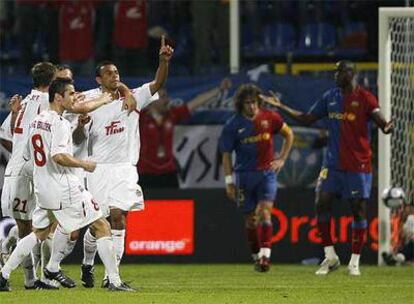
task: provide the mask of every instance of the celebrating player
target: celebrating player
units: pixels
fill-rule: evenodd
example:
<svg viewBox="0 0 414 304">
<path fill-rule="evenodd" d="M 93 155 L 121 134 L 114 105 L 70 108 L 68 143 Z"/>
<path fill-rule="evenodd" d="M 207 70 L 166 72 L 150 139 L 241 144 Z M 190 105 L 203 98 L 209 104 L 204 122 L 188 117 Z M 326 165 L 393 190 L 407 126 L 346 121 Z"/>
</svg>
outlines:
<svg viewBox="0 0 414 304">
<path fill-rule="evenodd" d="M 7 262 L 1 270 L 0 281 L 0 291 L 10 291 L 8 280 L 12 271 L 16 268 L 29 253 L 36 244 L 44 240 L 50 234 L 50 227 L 54 221 L 50 219 L 51 212 L 59 223 L 60 228 L 69 233 L 90 224 L 97 239 L 98 252 L 105 266 L 110 283 L 109 290 L 132 291 L 132 289 L 121 281 L 116 262 L 111 236 L 109 223 L 104 219 L 101 210 L 89 192 L 85 190 L 76 175 L 72 172 L 71 168 L 80 167 L 89 172 L 93 172 L 97 166 L 95 162 L 79 160 L 72 156 L 72 135 L 69 122 L 61 116 L 64 110 L 72 110 L 75 103 L 76 96 L 74 87 L 70 79 L 57 79 L 51 83 L 49 90 L 50 109 L 42 112 L 30 123 L 30 129 L 28 145 L 24 154 L 25 160 L 29 163 L 34 162 L 33 177 L 34 191 L 36 196 L 37 206 L 33 213 L 33 232 L 28 235 L 20 241 Z"/>
<path fill-rule="evenodd" d="M 104 92 L 110 93 L 115 101 L 110 104 L 90 113 L 90 120 L 81 133 L 76 130 L 76 134 L 85 135 L 91 148 L 90 158 L 99 163 L 95 171 L 87 176 L 88 188 L 101 205 L 105 216 L 110 216 L 112 232 L 118 265 L 123 257 L 125 237 L 125 216 L 127 211 L 134 210 L 142 210 L 144 206 L 142 189 L 137 183 L 138 177 L 135 166 L 138 162 L 139 148 L 139 111 L 152 101 L 159 98 L 153 95 L 163 86 L 168 74 L 169 62 L 173 53 L 173 49 L 164 43 L 166 38 L 162 37 L 159 55 L 159 66 L 153 81 L 131 91 L 126 90 L 120 91 L 120 77 L 117 67 L 110 62 L 103 62 L 96 67 L 96 80 L 100 84 L 99 88 L 85 92 L 86 100 Z M 88 230 L 84 237 L 84 257 L 81 268 L 82 272 L 81 279 L 85 287 L 94 287 L 94 259 L 96 251 L 96 240 Z M 125 109 L 125 99 L 130 100 L 136 99 L 136 103 L 132 102 L 126 103 L 129 109 Z M 108 286 L 108 279 L 105 277 L 102 283 L 103 288 Z"/>
<path fill-rule="evenodd" d="M 334 248 L 331 233 L 331 207 L 336 195 L 340 195 L 350 203 L 353 216 L 352 231 L 352 253 L 348 268 L 350 275 L 360 275 L 359 263 L 361 251 L 365 238 L 367 226 L 366 206 L 371 190 L 372 173 L 370 139 L 370 120 L 374 121 L 377 126 L 386 134 L 391 133 L 394 124 L 385 120 L 380 111 L 377 99 L 369 92 L 358 85 L 356 81 L 356 75 L 355 64 L 349 61 L 339 61 L 336 65 L 335 79 L 337 86 L 323 94 L 322 98 L 314 104 L 308 113 L 294 110 L 284 104 L 275 96 L 262 96 L 263 100 L 278 107 L 300 122 L 309 125 L 322 118 L 327 118 L 327 127 L 329 132 L 328 143 L 328 150 L 326 154 L 316 189 L 316 208 L 318 227 L 324 248 L 325 258 L 316 272 L 317 275 L 325 275 L 339 266 L 340 262 Z"/>
<path fill-rule="evenodd" d="M 245 228 L 253 259 L 255 263 L 255 271 L 264 272 L 270 270 L 270 265 L 272 229 L 271 212 L 276 196 L 277 188 L 277 174 L 282 168 L 289 154 L 293 141 L 293 133 L 278 113 L 261 108 L 259 95 L 261 91 L 258 87 L 252 84 L 246 84 L 239 87 L 234 98 L 235 102 L 236 114 L 227 121 L 223 129 L 220 139 L 220 147 L 223 154 L 223 164 L 227 194 L 230 199 L 236 201 L 239 207 L 245 214 Z M 285 138 L 280 153 L 275 155 L 273 137 L 276 132 Z M 232 151 L 236 152 L 236 161 L 233 170 L 232 165 Z M 234 170 L 236 179 L 232 179 Z"/>
</svg>

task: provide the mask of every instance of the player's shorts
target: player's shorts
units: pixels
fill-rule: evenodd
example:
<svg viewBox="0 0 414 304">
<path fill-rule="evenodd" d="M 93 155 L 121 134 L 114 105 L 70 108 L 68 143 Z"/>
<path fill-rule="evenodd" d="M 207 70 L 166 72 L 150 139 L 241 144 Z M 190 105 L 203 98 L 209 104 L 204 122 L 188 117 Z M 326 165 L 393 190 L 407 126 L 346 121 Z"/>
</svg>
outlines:
<svg viewBox="0 0 414 304">
<path fill-rule="evenodd" d="M 144 210 L 144 199 L 142 189 L 137 183 L 138 179 L 138 175 L 136 167 L 129 163 L 117 163 L 115 164 L 98 164 L 94 172 L 87 174 L 87 188 L 92 194 L 102 208 L 105 217 L 109 216 L 111 208 L 118 208 L 125 211 L 140 210 Z"/>
<path fill-rule="evenodd" d="M 34 197 L 32 177 L 23 176 L 5 176 L 2 190 L 1 201 L 1 207 L 3 216 L 7 216 L 22 220 L 31 220 L 33 212 L 36 206 L 35 195 Z"/>
<path fill-rule="evenodd" d="M 59 210 L 49 210 L 36 207 L 33 213 L 32 226 L 38 229 L 42 229 L 47 228 L 56 219 L 62 228 L 68 233 L 78 230 L 86 226 L 103 217 L 102 211 L 98 203 L 93 199 L 91 194 L 87 191 L 83 191 L 81 199 L 74 202 L 66 208 Z"/>
<path fill-rule="evenodd" d="M 350 172 L 326 168 L 322 168 L 320 173 L 315 191 L 318 192 L 324 192 L 333 193 L 340 196 L 344 199 L 368 199 L 370 195 L 372 183 L 372 173 L 366 173 Z"/>
<path fill-rule="evenodd" d="M 248 172 L 236 172 L 236 195 L 237 203 L 241 211 L 248 213 L 255 210 L 258 202 L 263 201 L 270 201 L 274 202 L 277 192 L 277 177 L 275 171 L 252 171 Z"/>
</svg>

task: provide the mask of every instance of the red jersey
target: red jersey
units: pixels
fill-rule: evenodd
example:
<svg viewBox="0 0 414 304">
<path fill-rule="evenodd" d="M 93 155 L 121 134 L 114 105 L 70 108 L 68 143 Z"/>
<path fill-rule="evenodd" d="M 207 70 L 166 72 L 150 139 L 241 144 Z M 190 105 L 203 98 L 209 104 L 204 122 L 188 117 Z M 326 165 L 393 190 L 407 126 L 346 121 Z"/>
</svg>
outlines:
<svg viewBox="0 0 414 304">
<path fill-rule="evenodd" d="M 95 16 L 93 3 L 89 1 L 66 1 L 61 3 L 61 6 L 59 12 L 59 29 L 60 33 L 59 36 L 60 40 L 59 51 L 60 61 L 75 61 L 88 60 L 93 56 L 94 32 L 94 16 Z"/>
<path fill-rule="evenodd" d="M 115 18 L 114 41 L 116 46 L 124 48 L 146 48 L 148 43 L 147 32 L 146 2 L 141 0 L 136 0 L 132 1 L 128 0 L 118 1 L 115 10 Z"/>
<path fill-rule="evenodd" d="M 168 113 L 164 118 L 161 125 L 158 125 L 150 113 L 146 110 L 142 111 L 140 115 L 140 130 L 142 141 L 141 146 L 140 157 L 138 165 L 139 174 L 163 174 L 175 172 L 176 166 L 173 153 L 173 137 L 174 125 L 179 122 L 190 118 L 190 114 L 187 105 L 171 108 Z"/>
</svg>

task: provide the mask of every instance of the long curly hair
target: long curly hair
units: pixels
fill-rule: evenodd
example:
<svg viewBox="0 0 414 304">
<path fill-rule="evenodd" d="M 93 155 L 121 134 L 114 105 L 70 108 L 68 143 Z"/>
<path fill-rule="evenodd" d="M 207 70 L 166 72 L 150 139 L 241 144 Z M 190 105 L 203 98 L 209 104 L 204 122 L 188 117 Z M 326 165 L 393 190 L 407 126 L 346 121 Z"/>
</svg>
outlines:
<svg viewBox="0 0 414 304">
<path fill-rule="evenodd" d="M 259 103 L 259 107 L 261 105 L 261 101 L 258 94 L 262 94 L 262 90 L 257 86 L 256 85 L 251 83 L 247 83 L 240 86 L 237 90 L 234 96 L 234 105 L 236 112 L 240 114 L 242 113 L 243 105 L 244 100 L 248 97 L 250 97 L 255 100 Z"/>
</svg>

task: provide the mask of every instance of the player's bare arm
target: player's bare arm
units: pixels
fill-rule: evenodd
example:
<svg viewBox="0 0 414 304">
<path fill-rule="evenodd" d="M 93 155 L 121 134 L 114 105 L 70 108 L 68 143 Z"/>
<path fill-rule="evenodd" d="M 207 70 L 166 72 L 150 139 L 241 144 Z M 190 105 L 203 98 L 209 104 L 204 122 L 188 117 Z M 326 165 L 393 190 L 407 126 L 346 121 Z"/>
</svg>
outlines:
<svg viewBox="0 0 414 304">
<path fill-rule="evenodd" d="M 111 102 L 112 102 L 112 98 L 110 93 L 106 92 L 105 92 L 95 99 L 85 102 L 81 102 L 84 98 L 82 94 L 77 94 L 75 97 L 75 101 L 73 105 L 68 111 L 75 113 L 84 114 L 91 112 L 102 106 Z"/>
<path fill-rule="evenodd" d="M 215 88 L 212 89 L 206 92 L 204 92 L 198 95 L 187 103 L 187 106 L 190 112 L 192 112 L 199 107 L 207 103 L 213 99 L 215 97 L 227 90 L 231 88 L 232 84 L 230 79 L 228 78 L 224 78 L 221 82 L 219 87 Z"/>
<path fill-rule="evenodd" d="M 371 117 L 374 121 L 377 126 L 381 129 L 384 134 L 391 134 L 394 128 L 394 124 L 392 120 L 387 122 L 382 114 L 379 110 L 378 110 L 371 113 Z"/>
<path fill-rule="evenodd" d="M 174 51 L 173 48 L 168 45 L 165 44 L 165 37 L 164 34 L 161 38 L 161 46 L 159 52 L 159 65 L 154 79 L 150 84 L 150 90 L 152 95 L 154 95 L 164 84 L 167 78 L 168 74 L 169 66 L 169 62 L 172 57 Z"/>
<path fill-rule="evenodd" d="M 279 172 L 283 167 L 289 155 L 291 148 L 293 144 L 294 136 L 292 129 L 285 123 L 283 123 L 282 127 L 279 133 L 283 138 L 283 142 L 281 150 L 279 156 L 272 161 L 271 164 L 271 169 L 277 172 Z"/>
<path fill-rule="evenodd" d="M 226 188 L 226 192 L 229 199 L 233 201 L 236 201 L 236 188 L 233 180 L 232 179 L 232 160 L 231 153 L 225 152 L 223 152 L 222 156 L 223 166 L 225 178 Z"/>
<path fill-rule="evenodd" d="M 318 117 L 313 114 L 307 113 L 302 112 L 291 108 L 281 102 L 279 98 L 271 91 L 270 92 L 271 96 L 263 95 L 264 94 L 259 95 L 262 101 L 263 101 L 278 108 L 299 122 L 307 126 L 312 124 L 318 120 Z"/>
<path fill-rule="evenodd" d="M 72 136 L 73 140 L 74 143 L 78 145 L 82 143 L 86 138 L 84 131 L 84 127 L 91 119 L 91 117 L 89 115 L 85 114 L 81 114 L 78 118 L 78 123 L 76 128 L 73 132 Z"/>
<path fill-rule="evenodd" d="M 96 163 L 91 161 L 78 160 L 69 154 L 62 153 L 58 153 L 60 154 L 57 154 L 52 157 L 55 162 L 62 166 L 69 167 L 78 168 L 82 168 L 86 171 L 88 172 L 92 172 L 94 171 L 96 167 Z"/>
<path fill-rule="evenodd" d="M 13 135 L 14 130 L 14 126 L 19 112 L 21 108 L 21 104 L 23 97 L 20 95 L 16 94 L 12 96 L 12 97 L 10 100 L 9 105 L 11 113 L 10 127 Z"/>
</svg>

